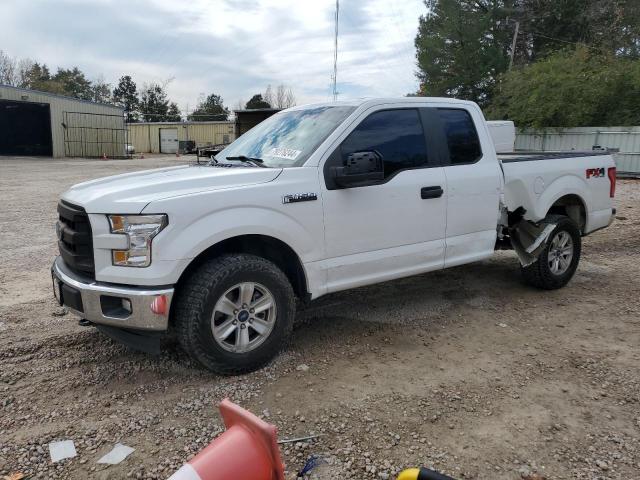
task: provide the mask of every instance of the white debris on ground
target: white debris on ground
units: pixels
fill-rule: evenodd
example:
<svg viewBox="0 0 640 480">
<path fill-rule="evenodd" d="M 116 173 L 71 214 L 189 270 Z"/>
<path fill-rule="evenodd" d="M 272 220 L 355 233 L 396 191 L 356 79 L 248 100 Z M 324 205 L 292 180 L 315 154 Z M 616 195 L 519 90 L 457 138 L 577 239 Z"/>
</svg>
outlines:
<svg viewBox="0 0 640 480">
<path fill-rule="evenodd" d="M 68 458 L 74 458 L 77 454 L 73 440 L 65 440 L 63 441 L 57 441 L 49 443 L 49 450 L 52 464 Z"/>
<path fill-rule="evenodd" d="M 109 464 L 114 465 L 118 464 L 128 457 L 132 453 L 136 450 L 131 447 L 124 445 L 118 442 L 110 452 L 106 454 L 97 461 L 98 464 Z"/>
</svg>

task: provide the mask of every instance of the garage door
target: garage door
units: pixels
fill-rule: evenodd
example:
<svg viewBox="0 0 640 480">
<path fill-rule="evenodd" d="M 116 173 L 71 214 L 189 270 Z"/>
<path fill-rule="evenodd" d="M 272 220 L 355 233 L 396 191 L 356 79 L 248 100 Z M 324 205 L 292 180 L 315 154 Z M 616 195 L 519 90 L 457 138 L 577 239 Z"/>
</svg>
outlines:
<svg viewBox="0 0 640 480">
<path fill-rule="evenodd" d="M 52 156 L 52 142 L 50 109 L 48 104 L 0 100 L 0 155 L 33 156 Z"/>
<path fill-rule="evenodd" d="M 161 128 L 160 131 L 160 149 L 161 153 L 177 153 L 179 144 L 178 139 L 178 132 L 177 128 Z"/>
</svg>

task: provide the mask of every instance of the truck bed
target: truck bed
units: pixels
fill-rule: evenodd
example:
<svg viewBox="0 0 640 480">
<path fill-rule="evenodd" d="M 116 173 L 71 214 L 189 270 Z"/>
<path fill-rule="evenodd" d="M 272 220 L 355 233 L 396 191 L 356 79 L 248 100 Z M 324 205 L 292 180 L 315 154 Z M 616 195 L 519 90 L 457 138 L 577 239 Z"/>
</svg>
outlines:
<svg viewBox="0 0 640 480">
<path fill-rule="evenodd" d="M 526 210 L 525 219 L 536 222 L 544 218 L 554 203 L 566 195 L 571 195 L 571 201 L 585 206 L 583 232 L 588 233 L 608 225 L 610 221 L 612 209 L 610 194 L 611 185 L 607 169 L 616 166 L 609 152 L 603 151 L 569 152 L 518 152 L 497 155 L 501 161 L 505 180 L 504 193 L 505 203 L 510 212 L 522 207 Z"/>
</svg>

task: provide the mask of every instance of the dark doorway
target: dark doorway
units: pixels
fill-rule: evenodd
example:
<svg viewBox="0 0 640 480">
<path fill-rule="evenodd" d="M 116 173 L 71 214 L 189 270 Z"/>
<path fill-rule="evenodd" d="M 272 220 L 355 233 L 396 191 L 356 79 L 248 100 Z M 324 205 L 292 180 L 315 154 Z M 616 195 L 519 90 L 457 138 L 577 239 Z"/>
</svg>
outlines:
<svg viewBox="0 0 640 480">
<path fill-rule="evenodd" d="M 52 142 L 50 108 L 48 104 L 0 100 L 0 155 L 33 156 L 52 156 Z"/>
</svg>

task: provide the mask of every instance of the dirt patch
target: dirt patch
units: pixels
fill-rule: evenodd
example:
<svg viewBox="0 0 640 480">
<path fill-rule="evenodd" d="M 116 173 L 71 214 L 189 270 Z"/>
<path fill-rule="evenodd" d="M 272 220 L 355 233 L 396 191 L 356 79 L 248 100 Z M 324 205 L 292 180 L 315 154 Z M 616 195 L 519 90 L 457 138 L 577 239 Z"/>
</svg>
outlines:
<svg viewBox="0 0 640 480">
<path fill-rule="evenodd" d="M 535 291 L 522 283 L 514 254 L 502 251 L 489 261 L 327 296 L 300 311 L 291 347 L 267 368 L 246 376 L 222 378 L 203 371 L 170 343 L 159 358 L 132 352 L 89 328 L 79 327 L 73 315 L 61 315 L 51 296 L 49 267 L 56 253 L 53 226 L 58 195 L 69 186 L 86 179 L 186 161 L 172 157 L 127 161 L 0 159 L 0 247 L 6 253 L 0 266 L 0 476 L 19 470 L 35 478 L 166 478 L 223 430 L 214 405 L 226 396 L 277 425 L 282 439 L 320 433 L 319 440 L 287 445 L 282 449 L 290 478 L 313 453 L 325 459 L 310 478 L 392 478 L 401 468 L 419 465 L 438 469 L 457 478 L 516 479 L 537 471 L 549 479 L 631 479 L 640 471 L 640 182 L 619 181 L 617 203 L 619 220 L 610 227 L 584 239 L 583 259 L 574 280 L 564 289 L 551 292 Z M 73 438 L 79 456 L 54 465 L 49 462 L 48 442 Z M 137 450 L 118 466 L 98 465 L 94 462 L 120 441 Z M 306 372 L 296 369 L 302 362 L 310 367 Z"/>
</svg>

